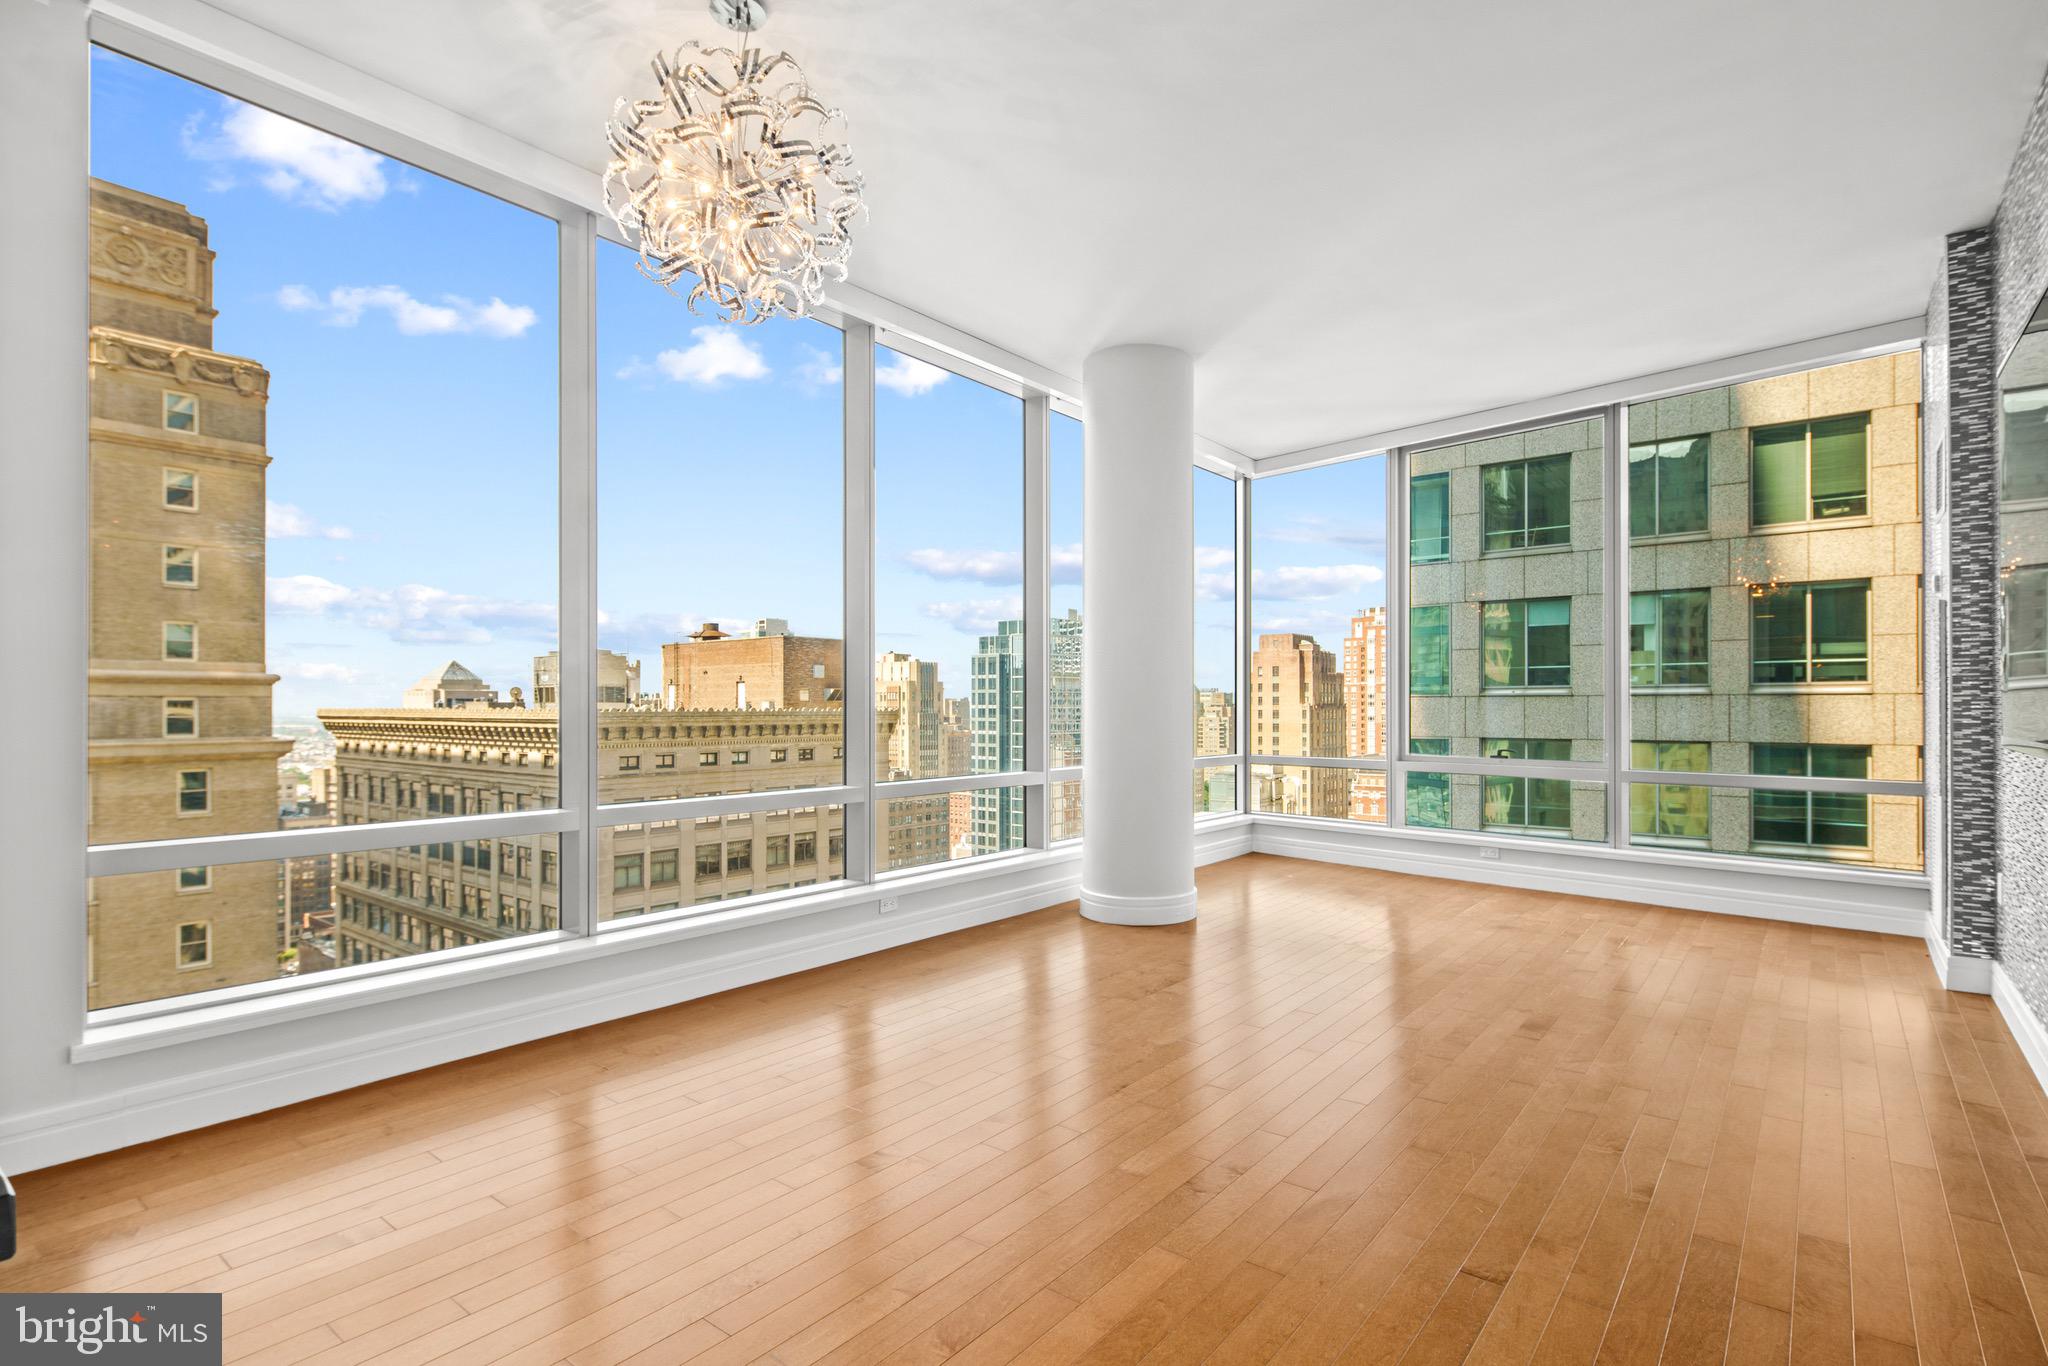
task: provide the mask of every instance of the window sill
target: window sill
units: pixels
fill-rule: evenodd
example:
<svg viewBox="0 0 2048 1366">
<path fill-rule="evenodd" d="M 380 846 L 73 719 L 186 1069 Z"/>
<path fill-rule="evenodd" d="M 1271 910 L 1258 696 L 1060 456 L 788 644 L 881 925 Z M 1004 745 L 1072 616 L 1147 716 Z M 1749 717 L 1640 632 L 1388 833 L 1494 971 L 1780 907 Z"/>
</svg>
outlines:
<svg viewBox="0 0 2048 1366">
<path fill-rule="evenodd" d="M 89 1062 L 241 1032 L 467 985 L 875 902 L 883 897 L 937 890 L 995 876 L 1063 866 L 1081 858 L 1079 840 L 1044 850 L 1026 850 L 881 875 L 873 884 L 841 883 L 717 909 L 717 903 L 603 922 L 593 936 L 550 933 L 535 943 L 450 951 L 447 957 L 428 955 L 385 971 L 327 983 L 308 984 L 253 997 L 123 1018 L 121 1008 L 88 1022 L 68 1057 L 74 1063 Z M 1208 831 L 1231 817 L 1202 823 Z"/>
<path fill-rule="evenodd" d="M 1710 685 L 1632 685 L 1630 691 L 1633 696 L 1672 696 L 1709 695 L 1712 691 Z"/>
<path fill-rule="evenodd" d="M 1751 525 L 1748 535 L 1752 537 L 1760 537 L 1784 534 L 1798 534 L 1845 528 L 1867 528 L 1876 525 L 1875 519 L 1869 514 L 1859 516 L 1781 524 Z"/>
<path fill-rule="evenodd" d="M 1568 685 L 1555 685 L 1484 687 L 1480 690 L 1480 696 L 1572 696 L 1572 687 Z"/>
<path fill-rule="evenodd" d="M 1561 544 L 1488 550 L 1482 549 L 1479 560 L 1500 560 L 1571 552 L 1576 548 L 1567 540 Z"/>
<path fill-rule="evenodd" d="M 1713 534 L 1707 530 L 1679 532 L 1630 538 L 1630 545 L 1653 548 L 1664 545 L 1678 545 L 1705 542 L 1713 539 Z"/>
<path fill-rule="evenodd" d="M 1752 683 L 1749 690 L 1754 695 L 1868 695 L 1874 693 L 1874 685 L 1866 681 L 1843 683 L 1800 683 L 1766 684 Z"/>
</svg>

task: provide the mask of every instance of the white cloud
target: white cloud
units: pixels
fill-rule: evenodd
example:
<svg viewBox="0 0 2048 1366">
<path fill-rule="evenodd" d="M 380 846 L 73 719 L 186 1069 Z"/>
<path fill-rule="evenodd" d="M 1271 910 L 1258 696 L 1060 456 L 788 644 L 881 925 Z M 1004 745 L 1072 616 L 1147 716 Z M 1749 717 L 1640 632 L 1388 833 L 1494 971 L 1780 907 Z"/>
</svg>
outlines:
<svg viewBox="0 0 2048 1366">
<path fill-rule="evenodd" d="M 1204 600 L 1217 601 L 1234 600 L 1236 591 L 1235 574 L 1235 550 L 1229 547 L 1199 546 L 1194 551 L 1197 597 Z"/>
<path fill-rule="evenodd" d="M 1288 566 L 1267 570 L 1254 569 L 1252 590 L 1255 597 L 1282 600 L 1314 599 L 1358 593 L 1368 586 L 1380 583 L 1385 575 L 1378 566 L 1363 564 L 1345 564 L 1320 566 Z"/>
<path fill-rule="evenodd" d="M 1015 583 L 1022 577 L 1022 555 L 1017 552 L 989 550 L 963 551 L 924 548 L 910 551 L 903 557 L 909 565 L 932 577 L 963 579 L 995 584 Z"/>
<path fill-rule="evenodd" d="M 930 391 L 951 377 L 946 370 L 908 356 L 892 353 L 892 359 L 876 369 L 875 384 L 905 397 L 915 397 Z"/>
<path fill-rule="evenodd" d="M 322 682 L 357 683 L 365 677 L 363 671 L 351 666 L 331 661 L 283 662 L 274 661 L 272 667 L 284 678 L 305 681 Z"/>
<path fill-rule="evenodd" d="M 354 534 L 350 527 L 320 524 L 296 506 L 266 500 L 266 534 L 269 539 L 288 539 L 311 538 L 334 540 L 351 540 Z"/>
<path fill-rule="evenodd" d="M 807 388 L 821 388 L 839 384 L 843 378 L 843 365 L 838 359 L 822 349 L 806 346 L 807 359 L 798 367 L 797 376 L 800 383 Z"/>
<path fill-rule="evenodd" d="M 1080 584 L 1083 580 L 1083 547 L 1079 544 L 1066 545 L 1055 545 L 1050 548 L 1049 568 L 1051 581 L 1056 584 Z"/>
<path fill-rule="evenodd" d="M 692 329 L 693 342 L 688 348 L 662 350 L 651 363 L 635 359 L 616 372 L 619 379 L 661 378 L 709 389 L 719 388 L 730 379 L 755 380 L 767 377 L 772 372 L 760 352 L 729 327 L 706 327 Z"/>
<path fill-rule="evenodd" d="M 473 334 L 503 339 L 520 337 L 538 321 L 536 311 L 526 305 L 512 305 L 495 296 L 483 305 L 454 294 L 443 294 L 437 303 L 423 302 L 398 285 L 347 286 L 331 289 L 324 300 L 314 291 L 300 284 L 287 284 L 275 294 L 277 304 L 288 311 L 316 311 L 324 314 L 323 322 L 333 326 L 354 327 L 368 311 L 386 312 L 401 335 Z"/>
<path fill-rule="evenodd" d="M 499 631 L 517 638 L 546 638 L 554 634 L 558 613 L 553 605 L 459 594 L 424 584 L 407 584 L 394 589 L 352 588 L 315 575 L 297 575 L 267 579 L 268 605 L 276 611 L 334 618 L 387 634 L 393 641 L 479 643 L 495 640 Z"/>
<path fill-rule="evenodd" d="M 1260 538 L 1278 542 L 1339 545 L 1383 552 L 1385 544 L 1384 530 L 1340 522 L 1318 514 L 1295 514 L 1287 524 L 1259 530 Z"/>
<path fill-rule="evenodd" d="M 331 212 L 353 202 L 376 202 L 389 187 L 380 155 L 311 127 L 251 105 L 230 101 L 216 128 L 208 130 L 202 116 L 195 115 L 181 130 L 186 155 L 204 161 L 251 164 L 259 182 L 278 197 Z"/>
<path fill-rule="evenodd" d="M 998 623 L 1005 620 L 1019 620 L 1022 615 L 1021 597 L 1004 597 L 925 603 L 922 610 L 927 617 L 951 625 L 954 629 L 968 634 L 981 635 L 994 634 Z"/>
</svg>

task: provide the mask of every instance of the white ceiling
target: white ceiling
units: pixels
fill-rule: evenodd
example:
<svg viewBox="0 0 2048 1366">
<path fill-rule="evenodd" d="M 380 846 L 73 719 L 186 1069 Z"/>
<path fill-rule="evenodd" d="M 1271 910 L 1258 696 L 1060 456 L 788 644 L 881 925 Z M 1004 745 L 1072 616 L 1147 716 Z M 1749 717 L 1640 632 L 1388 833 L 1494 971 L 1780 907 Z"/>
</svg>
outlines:
<svg viewBox="0 0 2048 1366">
<path fill-rule="evenodd" d="M 1987 222 L 2048 58 L 2048 7 L 2039 0 L 1472 0 L 1455 4 L 1185 0 L 773 0 L 761 41 L 793 51 L 825 99 L 846 109 L 873 216 L 857 235 L 853 283 L 1072 376 L 1092 348 L 1133 339 L 1181 345 L 1197 355 L 1197 430 L 1251 456 L 1272 454 L 1920 314 L 1947 231 Z M 597 168 L 612 98 L 642 86 L 650 50 L 715 33 L 701 0 L 498 0 L 488 5 L 359 0 L 340 6 L 213 0 L 224 10 L 561 157 Z"/>
</svg>

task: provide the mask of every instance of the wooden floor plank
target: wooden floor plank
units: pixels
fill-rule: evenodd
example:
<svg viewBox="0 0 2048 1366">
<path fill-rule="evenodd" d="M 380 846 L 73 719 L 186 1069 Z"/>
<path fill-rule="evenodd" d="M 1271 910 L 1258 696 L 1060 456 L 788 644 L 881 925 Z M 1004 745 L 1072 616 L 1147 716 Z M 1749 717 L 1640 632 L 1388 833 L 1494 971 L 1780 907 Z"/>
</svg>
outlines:
<svg viewBox="0 0 2048 1366">
<path fill-rule="evenodd" d="M 939 1362 L 1488 1363 L 2048 1363 L 2048 1100 L 1992 1006 L 1942 991 L 1918 942 L 1256 856 L 1203 869 L 1201 920 L 1160 930 L 1095 925 L 1060 907 L 20 1178 L 23 1254 L 0 1268 L 1 1290 L 219 1290 L 225 1297 L 228 1361 L 523 1366 L 759 1361 L 860 1366 Z"/>
</svg>

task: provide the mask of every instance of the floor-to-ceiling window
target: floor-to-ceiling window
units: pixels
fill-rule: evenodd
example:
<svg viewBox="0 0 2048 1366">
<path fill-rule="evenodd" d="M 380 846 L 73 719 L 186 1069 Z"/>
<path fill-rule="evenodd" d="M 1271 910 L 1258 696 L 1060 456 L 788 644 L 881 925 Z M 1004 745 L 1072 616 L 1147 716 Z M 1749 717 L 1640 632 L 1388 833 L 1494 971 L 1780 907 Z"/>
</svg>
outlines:
<svg viewBox="0 0 2048 1366">
<path fill-rule="evenodd" d="M 1628 405 L 1629 768 L 1643 774 L 1629 787 L 1629 842 L 1910 871 L 1922 867 L 1921 798 L 1880 784 L 1918 784 L 1922 775 L 1919 353 L 1905 352 Z"/>
<path fill-rule="evenodd" d="M 89 709 L 91 1007 L 113 1007 L 501 941 L 558 926 L 557 837 L 528 814 L 559 805 L 558 725 L 540 682 L 557 644 L 558 228 L 549 218 L 104 48 L 91 51 L 90 460 L 92 495 Z M 389 826 L 377 839 L 278 859 L 221 841 L 253 833 Z M 407 840 L 406 821 L 490 816 L 458 838 Z"/>
<path fill-rule="evenodd" d="M 1048 492 L 1048 633 L 1047 762 L 1050 771 L 1079 767 L 1083 760 L 1082 706 L 1084 621 L 1083 606 L 1084 446 L 1082 422 L 1054 409 L 1048 413 L 1047 454 Z M 1055 843 L 1083 835 L 1082 783 L 1076 778 L 1052 781 L 1048 790 L 1050 837 Z"/>
<path fill-rule="evenodd" d="M 1195 568 L 1194 650 L 1194 729 L 1192 754 L 1199 760 L 1217 756 L 1230 761 L 1194 767 L 1192 805 L 1197 815 L 1231 812 L 1239 808 L 1236 755 L 1239 730 L 1237 706 L 1240 647 L 1238 620 L 1238 481 L 1199 467 L 1193 471 L 1192 507 Z"/>
<path fill-rule="evenodd" d="M 1607 839 L 1605 761 L 1604 597 L 1605 419 L 1596 415 L 1485 438 L 1422 448 L 1407 452 L 1407 748 L 1413 762 L 1404 779 L 1403 814 L 1406 825 L 1592 841 Z"/>
<path fill-rule="evenodd" d="M 1251 631 L 1246 703 L 1252 768 L 1251 810 L 1381 823 L 1387 820 L 1388 662 L 1386 456 L 1375 455 L 1258 479 L 1251 488 Z M 1325 762 L 1294 764 L 1273 761 L 1284 757 Z"/>
</svg>

